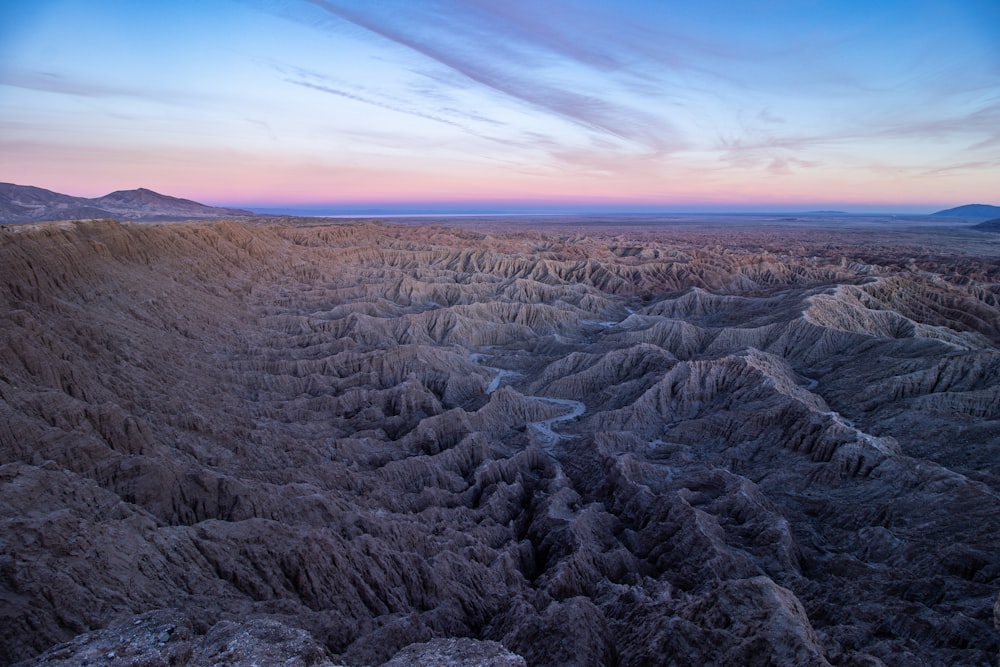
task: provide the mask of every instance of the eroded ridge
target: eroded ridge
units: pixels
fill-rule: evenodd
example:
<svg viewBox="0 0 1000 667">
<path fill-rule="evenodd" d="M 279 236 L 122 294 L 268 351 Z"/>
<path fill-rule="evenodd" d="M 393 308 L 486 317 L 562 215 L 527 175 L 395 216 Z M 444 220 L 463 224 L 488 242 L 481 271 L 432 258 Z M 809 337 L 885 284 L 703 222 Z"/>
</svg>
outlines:
<svg viewBox="0 0 1000 667">
<path fill-rule="evenodd" d="M 88 657 L 173 664 L 300 657 L 304 664 L 399 665 L 418 656 L 546 665 L 753 664 L 838 665 L 991 664 L 999 646 L 993 615 L 1000 583 L 1000 252 L 949 238 L 811 230 L 578 228 L 569 232 L 286 220 L 142 225 L 94 221 L 6 229 L 0 236 L 3 309 L 0 367 L 0 663 L 77 664 Z"/>
</svg>

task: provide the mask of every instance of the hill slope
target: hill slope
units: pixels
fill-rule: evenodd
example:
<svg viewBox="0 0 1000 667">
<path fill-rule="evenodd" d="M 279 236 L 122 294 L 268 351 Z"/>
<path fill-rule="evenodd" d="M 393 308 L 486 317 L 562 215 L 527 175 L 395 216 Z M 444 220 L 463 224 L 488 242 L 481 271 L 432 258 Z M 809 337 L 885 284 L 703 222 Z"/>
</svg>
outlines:
<svg viewBox="0 0 1000 667">
<path fill-rule="evenodd" d="M 991 218 L 1000 216 L 1000 206 L 980 204 L 968 204 L 932 213 L 931 215 L 942 217 L 971 218 Z"/>
<path fill-rule="evenodd" d="M 208 206 L 194 201 L 163 195 L 144 188 L 133 190 L 117 191 L 101 197 L 91 199 L 67 195 L 36 187 L 0 182 L 0 223 L 7 224 L 59 220 L 88 219 L 108 219 L 145 221 L 248 216 L 253 213 L 243 210 Z"/>
<path fill-rule="evenodd" d="M 1000 218 L 995 218 L 972 226 L 972 228 L 981 231 L 996 232 L 1000 232 Z"/>
</svg>

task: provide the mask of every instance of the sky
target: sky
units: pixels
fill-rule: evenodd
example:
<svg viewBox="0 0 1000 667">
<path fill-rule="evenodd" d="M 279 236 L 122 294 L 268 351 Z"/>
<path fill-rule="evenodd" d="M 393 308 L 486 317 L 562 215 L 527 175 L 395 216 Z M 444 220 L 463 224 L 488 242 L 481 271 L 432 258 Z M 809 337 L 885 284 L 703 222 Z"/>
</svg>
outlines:
<svg viewBox="0 0 1000 667">
<path fill-rule="evenodd" d="M 643 0 L 4 0 L 0 7 L 0 180 L 89 197 L 138 186 L 215 205 L 318 210 L 509 211 L 771 211 L 833 209 L 854 212 L 926 212 L 967 203 L 1000 203 L 1000 3 L 995 0 L 759 0 L 754 2 Z"/>
</svg>

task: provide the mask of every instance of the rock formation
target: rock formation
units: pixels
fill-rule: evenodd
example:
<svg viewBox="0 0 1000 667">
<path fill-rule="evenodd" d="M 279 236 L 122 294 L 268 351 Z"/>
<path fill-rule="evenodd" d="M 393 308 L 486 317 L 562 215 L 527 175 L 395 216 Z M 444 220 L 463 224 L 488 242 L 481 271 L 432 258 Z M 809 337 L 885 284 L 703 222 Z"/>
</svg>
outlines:
<svg viewBox="0 0 1000 667">
<path fill-rule="evenodd" d="M 844 665 L 993 664 L 1000 644 L 995 621 L 1000 575 L 1000 246 L 942 230 L 873 233 L 819 228 L 563 227 L 547 232 L 513 226 L 454 228 L 362 222 L 261 220 L 151 224 L 87 221 L 6 227 L 0 240 L 0 663 L 156 665 L 184 664 L 399 665 L 419 663 L 513 665 Z"/>
</svg>

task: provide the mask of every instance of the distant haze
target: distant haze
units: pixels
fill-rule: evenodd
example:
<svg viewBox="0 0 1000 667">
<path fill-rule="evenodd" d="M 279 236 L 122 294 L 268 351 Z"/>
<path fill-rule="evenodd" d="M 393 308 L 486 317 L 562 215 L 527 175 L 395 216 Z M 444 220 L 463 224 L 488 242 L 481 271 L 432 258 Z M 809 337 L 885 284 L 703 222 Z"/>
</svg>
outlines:
<svg viewBox="0 0 1000 667">
<path fill-rule="evenodd" d="M 552 215 L 620 214 L 651 215 L 712 214 L 751 215 L 860 215 L 871 214 L 928 215 L 933 213 L 933 207 L 924 206 L 876 204 L 847 206 L 840 210 L 814 208 L 802 205 L 749 203 L 743 204 L 715 205 L 700 203 L 689 204 L 668 202 L 644 204 L 626 201 L 603 204 L 591 204 L 576 202 L 550 202 L 496 203 L 488 202 L 411 202 L 391 203 L 379 202 L 357 203 L 349 202 L 307 206 L 292 204 L 283 206 L 272 203 L 263 205 L 246 204 L 246 208 L 258 213 L 267 214 L 310 216 L 338 216 L 475 215 L 527 215 L 531 214 Z"/>
<path fill-rule="evenodd" d="M 971 204 L 934 212 L 868 209 L 863 211 L 762 209 L 751 207 L 717 210 L 694 207 L 673 210 L 655 206 L 644 207 L 633 203 L 600 206 L 569 203 L 539 202 L 516 205 L 508 203 L 459 203 L 455 202 L 380 204 L 348 204 L 307 207 L 254 207 L 250 210 L 214 207 L 141 188 L 133 190 L 121 190 L 93 199 L 72 196 L 37 187 L 0 182 L 0 224 L 76 219 L 161 220 L 252 216 L 256 214 L 317 217 L 338 216 L 344 217 L 393 216 L 399 217 L 482 216 L 541 218 L 565 219 L 622 217 L 649 221 L 687 216 L 721 216 L 746 218 L 778 216 L 786 220 L 877 216 L 928 217 L 935 216 L 952 219 L 985 219 L 1000 215 L 1000 206 Z"/>
<path fill-rule="evenodd" d="M 323 211 L 477 212 L 812 211 L 927 213 L 971 202 L 994 202 L 1000 177 L 1000 5 L 995 0 L 759 3 L 589 0 L 544 2 L 285 0 L 223 0 L 201 3 L 9 0 L 0 5 L 0 181 L 34 185 L 86 199 L 138 186 L 213 205 Z"/>
</svg>

